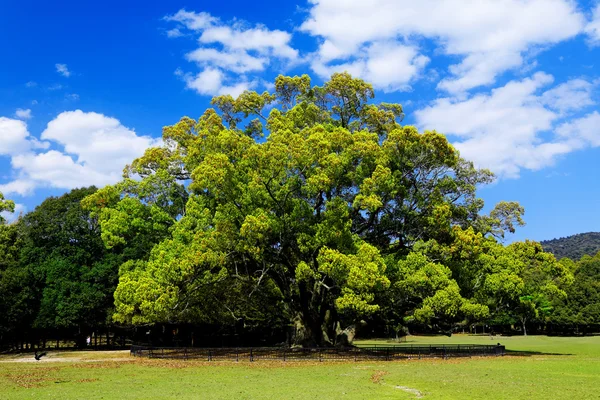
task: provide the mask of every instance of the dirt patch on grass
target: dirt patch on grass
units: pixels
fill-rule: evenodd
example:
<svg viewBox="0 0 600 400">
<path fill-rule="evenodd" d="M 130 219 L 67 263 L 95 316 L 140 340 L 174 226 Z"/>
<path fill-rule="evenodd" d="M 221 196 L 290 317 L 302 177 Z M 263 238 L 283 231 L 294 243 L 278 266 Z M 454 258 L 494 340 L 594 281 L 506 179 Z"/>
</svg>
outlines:
<svg viewBox="0 0 600 400">
<path fill-rule="evenodd" d="M 35 360 L 33 353 L 29 353 L 5 355 L 0 356 L 0 363 L 34 363 L 65 362 L 69 363 L 84 362 L 102 362 L 106 361 L 121 362 L 128 361 L 132 359 L 129 355 L 129 351 L 54 351 L 46 353 L 48 354 L 39 360 Z"/>
<path fill-rule="evenodd" d="M 74 368 L 83 369 L 115 369 L 119 368 L 124 364 L 134 363 L 129 360 L 122 362 L 118 362 L 111 360 L 104 361 L 100 360 L 101 361 L 89 362 L 91 361 L 85 362 L 74 363 L 70 367 Z"/>
<path fill-rule="evenodd" d="M 60 368 L 43 368 L 45 369 L 24 371 L 19 373 L 10 373 L 5 375 L 8 379 L 16 385 L 23 388 L 29 388 L 40 387 L 48 383 L 52 382 L 56 380 L 55 374 Z"/>
<path fill-rule="evenodd" d="M 370 378 L 371 381 L 375 384 L 380 384 L 382 380 L 383 377 L 388 374 L 388 371 L 382 370 L 378 370 L 374 372 Z"/>
</svg>

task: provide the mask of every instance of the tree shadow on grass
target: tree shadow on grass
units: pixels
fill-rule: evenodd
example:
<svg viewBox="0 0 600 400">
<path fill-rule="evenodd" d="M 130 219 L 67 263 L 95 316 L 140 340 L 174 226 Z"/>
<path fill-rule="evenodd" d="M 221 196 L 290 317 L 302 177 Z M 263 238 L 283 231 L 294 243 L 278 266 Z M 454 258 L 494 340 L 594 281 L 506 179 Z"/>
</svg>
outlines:
<svg viewBox="0 0 600 400">
<path fill-rule="evenodd" d="M 536 351 L 514 350 L 507 350 L 509 349 L 505 350 L 505 355 L 508 356 L 518 356 L 522 357 L 541 356 L 545 355 L 552 356 L 571 356 L 575 354 L 567 353 L 558 353 L 542 352 Z"/>
</svg>

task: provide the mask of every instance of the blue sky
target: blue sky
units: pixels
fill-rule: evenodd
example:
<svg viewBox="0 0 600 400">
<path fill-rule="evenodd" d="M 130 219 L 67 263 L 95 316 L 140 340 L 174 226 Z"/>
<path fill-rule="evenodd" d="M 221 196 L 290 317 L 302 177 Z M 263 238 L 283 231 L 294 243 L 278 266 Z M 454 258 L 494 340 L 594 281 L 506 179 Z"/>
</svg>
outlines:
<svg viewBox="0 0 600 400">
<path fill-rule="evenodd" d="M 445 133 L 466 158 L 497 173 L 497 182 L 480 190 L 489 210 L 499 200 L 518 200 L 526 209 L 526 225 L 507 240 L 547 239 L 600 229 L 600 108 L 600 5 L 595 1 L 545 0 L 424 0 L 419 2 L 400 0 L 317 0 L 297 2 L 172 2 L 128 1 L 1 2 L 0 14 L 0 191 L 17 203 L 19 211 L 30 211 L 48 195 L 59 195 L 72 188 L 94 184 L 100 186 L 118 181 L 122 167 L 158 141 L 162 126 L 172 124 L 185 115 L 196 118 L 208 107 L 212 94 L 237 93 L 245 89 L 268 90 L 276 75 L 308 73 L 318 85 L 333 72 L 346 70 L 374 84 L 379 100 L 403 103 L 406 114 L 405 123 Z"/>
</svg>

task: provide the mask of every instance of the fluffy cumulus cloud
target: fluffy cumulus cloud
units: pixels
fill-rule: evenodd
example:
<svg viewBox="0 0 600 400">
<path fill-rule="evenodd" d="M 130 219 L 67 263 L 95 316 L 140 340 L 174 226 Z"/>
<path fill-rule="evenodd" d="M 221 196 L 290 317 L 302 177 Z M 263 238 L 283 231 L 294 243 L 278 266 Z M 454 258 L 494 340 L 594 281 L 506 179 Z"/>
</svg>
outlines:
<svg viewBox="0 0 600 400">
<path fill-rule="evenodd" d="M 37 183 L 33 181 L 26 178 L 20 178 L 4 184 L 0 184 L 0 191 L 4 194 L 17 194 L 21 196 L 25 196 L 29 195 L 33 193 L 37 185 Z"/>
<path fill-rule="evenodd" d="M 595 84 L 581 79 L 575 79 L 551 88 L 554 78 L 546 73 L 538 72 L 531 77 L 518 81 L 512 81 L 486 94 L 478 94 L 465 99 L 443 98 L 435 100 L 433 104 L 416 112 L 417 124 L 425 129 L 436 129 L 456 139 L 455 144 L 463 157 L 474 161 L 480 166 L 488 168 L 502 176 L 511 178 L 518 177 L 521 169 L 537 170 L 554 163 L 557 156 L 562 155 L 587 146 L 599 146 L 600 140 L 594 141 L 593 124 L 600 122 L 596 111 L 584 117 L 574 118 L 575 113 L 585 111 L 588 106 L 593 105 L 592 90 Z M 566 118 L 571 118 L 570 122 L 564 122 Z"/>
<path fill-rule="evenodd" d="M 24 121 L 12 119 L 4 117 L 0 117 L 0 139 L 0 155 L 9 155 L 28 150 L 29 146 L 28 137 L 29 137 L 29 133 L 27 129 L 27 125 Z"/>
<path fill-rule="evenodd" d="M 427 60 L 416 53 L 421 50 L 414 44 L 423 38 L 431 39 L 443 54 L 453 57 L 459 57 L 459 62 L 450 66 L 448 76 L 439 82 L 438 88 L 451 93 L 461 93 L 476 87 L 493 83 L 499 74 L 507 70 L 522 66 L 529 52 L 543 46 L 551 45 L 575 36 L 583 30 L 586 21 L 584 16 L 571 0 L 482 0 L 470 2 L 466 6 L 464 0 L 375 0 L 366 2 L 361 0 L 312 0 L 309 14 L 301 27 L 302 31 L 319 38 L 321 42 L 312 63 L 315 72 L 323 74 L 340 65 L 361 65 L 355 69 L 362 72 L 363 77 L 376 81 L 373 76 L 379 76 L 377 87 L 391 89 L 404 86 L 398 81 L 407 83 L 417 76 Z M 403 77 L 363 67 L 382 54 L 371 49 L 377 46 L 390 46 L 391 42 L 397 48 L 404 46 L 413 50 L 413 56 L 408 49 L 403 52 L 403 57 L 393 57 Z"/>
<path fill-rule="evenodd" d="M 329 78 L 332 73 L 346 71 L 355 76 L 360 77 L 373 84 L 375 88 L 383 90 L 387 92 L 410 89 L 410 81 L 420 74 L 425 65 L 429 62 L 429 58 L 418 53 L 417 48 L 389 41 L 373 43 L 364 47 L 360 54 L 342 62 L 330 62 L 329 57 L 337 58 L 329 53 L 338 54 L 336 49 L 328 49 L 323 52 L 328 55 L 324 59 L 318 55 L 313 57 L 312 70 L 325 79 Z"/>
<path fill-rule="evenodd" d="M 224 82 L 228 79 L 227 78 L 224 72 L 220 69 L 208 67 L 195 75 L 188 73 L 184 73 L 179 70 L 175 73 L 183 78 L 187 88 L 195 90 L 198 93 L 202 95 L 212 96 L 216 95 L 229 94 L 235 97 L 242 93 L 242 92 L 255 86 L 256 82 L 250 82 L 243 80 L 229 85 Z"/>
<path fill-rule="evenodd" d="M 28 195 L 37 187 L 50 187 L 68 189 L 90 185 L 103 186 L 120 180 L 123 167 L 144 152 L 146 148 L 158 144 L 157 140 L 150 137 L 137 135 L 134 131 L 121 124 L 119 120 L 98 113 L 75 110 L 61 113 L 49 123 L 41 135 L 41 142 L 31 137 L 23 121 L 0 119 L 0 133 L 9 132 L 14 140 L 5 142 L 0 154 L 10 155 L 13 172 L 15 179 L 0 186 L 0 192 Z M 53 149 L 47 150 L 51 142 Z"/>
<path fill-rule="evenodd" d="M 50 145 L 46 142 L 41 142 L 30 135 L 28 130 L 27 125 L 24 121 L 5 117 L 0 117 L 0 145 L 0 156 L 10 156 L 23 153 L 35 149 L 46 148 Z"/>
<path fill-rule="evenodd" d="M 189 33 L 197 38 L 199 47 L 185 55 L 186 60 L 196 63 L 200 70 L 197 74 L 178 70 L 176 74 L 184 80 L 187 88 L 194 90 L 203 95 L 231 94 L 236 95 L 256 84 L 258 80 L 249 78 L 247 74 L 263 72 L 272 66 L 291 65 L 299 59 L 298 51 L 290 46 L 291 34 L 280 30 L 271 30 L 262 25 L 251 26 L 238 21 L 228 24 L 205 12 L 197 13 L 180 9 L 176 14 L 165 17 L 167 21 L 178 24 L 175 28 L 167 31 L 167 36 L 174 38 L 184 36 Z"/>
</svg>

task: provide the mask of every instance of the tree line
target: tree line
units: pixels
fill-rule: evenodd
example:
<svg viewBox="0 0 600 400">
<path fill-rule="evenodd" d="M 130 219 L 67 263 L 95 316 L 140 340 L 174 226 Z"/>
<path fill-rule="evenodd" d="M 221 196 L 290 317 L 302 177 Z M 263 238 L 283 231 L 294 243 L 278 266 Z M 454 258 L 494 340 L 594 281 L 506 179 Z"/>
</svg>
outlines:
<svg viewBox="0 0 600 400">
<path fill-rule="evenodd" d="M 383 335 L 398 335 L 409 331 L 450 332 L 479 323 L 504 330 L 586 330 L 600 325 L 600 256 L 558 260 L 533 240 L 503 245 L 503 236 L 523 224 L 523 209 L 517 202 L 500 202 L 486 215 L 476 189 L 495 180 L 493 174 L 464 160 L 443 134 L 400 124 L 404 115 L 400 104 L 375 103 L 372 85 L 341 72 L 320 86 L 314 86 L 308 76 L 277 77 L 273 93 L 246 91 L 236 98 L 226 95 L 214 97 L 211 105 L 197 120 L 187 117 L 163 129 L 162 146 L 151 148 L 124 169 L 123 181 L 106 187 L 76 189 L 60 197 L 51 197 L 12 224 L 0 224 L 0 334 L 7 338 L 35 328 L 77 328 L 84 331 L 107 325 L 200 324 L 239 328 L 241 332 L 256 329 L 287 329 L 291 344 L 327 346 L 347 343 L 357 328 Z M 0 196 L 3 211 L 15 206 Z"/>
<path fill-rule="evenodd" d="M 589 232 L 540 242 L 545 250 L 554 254 L 557 259 L 568 258 L 573 260 L 577 260 L 586 255 L 592 256 L 596 254 L 600 251 L 600 232 Z"/>
</svg>

